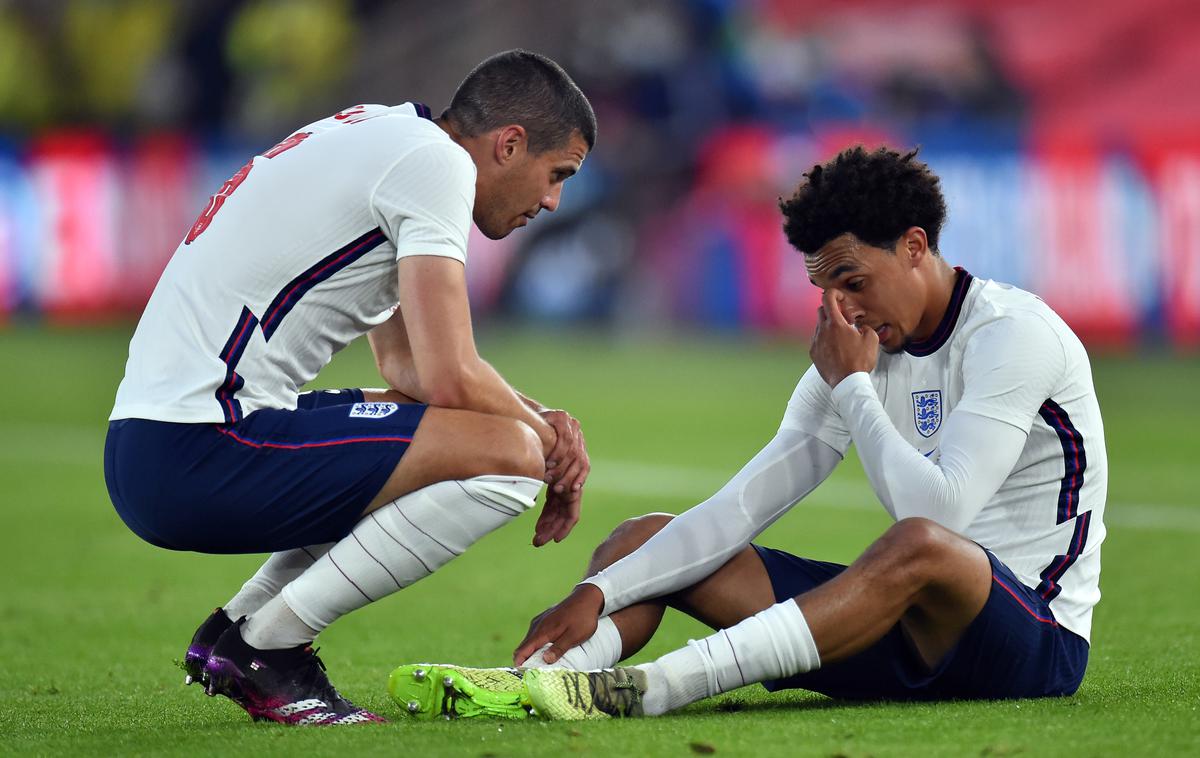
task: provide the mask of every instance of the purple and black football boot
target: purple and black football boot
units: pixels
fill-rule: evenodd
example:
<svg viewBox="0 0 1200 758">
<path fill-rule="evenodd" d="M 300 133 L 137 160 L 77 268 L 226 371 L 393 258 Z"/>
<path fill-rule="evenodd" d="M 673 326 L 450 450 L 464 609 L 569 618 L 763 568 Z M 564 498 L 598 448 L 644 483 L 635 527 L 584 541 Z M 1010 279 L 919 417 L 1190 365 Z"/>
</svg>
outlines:
<svg viewBox="0 0 1200 758">
<path fill-rule="evenodd" d="M 186 652 L 181 666 L 186 674 L 184 684 L 189 685 L 195 682 L 203 682 L 203 669 L 213 647 L 221 635 L 233 625 L 233 621 L 229 618 L 222 608 L 217 608 L 200 626 L 195 633 Z"/>
<path fill-rule="evenodd" d="M 310 645 L 278 650 L 258 650 L 243 640 L 239 629 L 244 619 L 228 629 L 216 643 L 204 667 L 207 695 L 225 695 L 238 704 L 256 721 L 268 720 L 289 725 L 346 725 L 387 721 L 382 717 L 354 705 L 335 689 L 325 674 L 325 667 Z"/>
</svg>

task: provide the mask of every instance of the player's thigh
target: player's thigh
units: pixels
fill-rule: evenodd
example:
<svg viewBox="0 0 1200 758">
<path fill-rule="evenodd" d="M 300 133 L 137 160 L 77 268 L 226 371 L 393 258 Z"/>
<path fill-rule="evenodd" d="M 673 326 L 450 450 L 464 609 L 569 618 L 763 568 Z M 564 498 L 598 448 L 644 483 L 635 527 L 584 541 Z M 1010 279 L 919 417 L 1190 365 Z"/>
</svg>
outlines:
<svg viewBox="0 0 1200 758">
<path fill-rule="evenodd" d="M 417 403 L 418 401 L 394 389 L 375 389 L 365 388 L 361 390 L 364 400 L 372 402 L 391 402 L 403 404 L 410 404 Z"/>
<path fill-rule="evenodd" d="M 531 428 L 519 420 L 465 410 L 428 407 L 407 450 L 382 488 L 367 508 L 368 512 L 408 493 L 440 481 L 461 480 L 484 475 L 512 475 L 540 479 L 545 475 L 540 440 Z"/>
<path fill-rule="evenodd" d="M 850 657 L 833 663 L 824 663 L 819 669 L 780 680 L 762 682 L 770 692 L 782 689 L 801 688 L 835 697 L 858 699 L 894 698 L 907 700 L 918 696 L 931 678 L 930 673 L 897 624 L 872 646 Z M 755 547 L 771 580 L 776 603 L 807 593 L 842 575 L 847 569 L 846 565 L 799 557 L 779 550 Z"/>
<path fill-rule="evenodd" d="M 295 409 L 260 408 L 234 424 L 174 424 L 132 419 L 112 423 L 106 468 L 118 511 L 135 532 L 155 544 L 175 549 L 214 553 L 272 552 L 338 540 L 347 534 L 388 479 L 412 442 L 426 409 L 425 405 L 363 401 L 359 389 L 302 394 Z"/>
<path fill-rule="evenodd" d="M 1002 698 L 1059 696 L 1072 694 L 1077 690 L 1086 670 L 1089 649 L 1087 641 L 1059 625 L 1046 597 L 1035 588 L 1024 585 L 1012 571 L 993 554 L 987 553 L 992 571 L 990 594 L 984 607 L 972 622 L 947 661 L 933 689 L 940 698 Z"/>
<path fill-rule="evenodd" d="M 297 400 L 297 410 L 310 411 L 330 407 L 350 405 L 361 403 L 391 403 L 401 405 L 419 404 L 416 400 L 395 390 L 374 388 L 343 388 L 336 389 L 312 390 L 300 393 Z"/>
<path fill-rule="evenodd" d="M 912 581 L 916 591 L 912 603 L 901 618 L 900 624 L 923 659 L 933 666 L 951 650 L 983 608 L 991 591 L 992 571 L 987 552 L 976 543 L 929 520 L 916 518 L 899 521 L 863 555 L 866 560 L 879 550 L 891 550 L 890 560 L 896 564 L 895 572 L 906 571 L 916 575 Z"/>
</svg>

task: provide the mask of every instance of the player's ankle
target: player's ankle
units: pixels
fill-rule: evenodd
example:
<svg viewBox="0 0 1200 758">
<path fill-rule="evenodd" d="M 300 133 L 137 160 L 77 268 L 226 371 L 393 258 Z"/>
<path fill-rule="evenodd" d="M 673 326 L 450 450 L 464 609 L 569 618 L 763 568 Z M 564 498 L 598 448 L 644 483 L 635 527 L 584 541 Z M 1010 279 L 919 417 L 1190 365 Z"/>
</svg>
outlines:
<svg viewBox="0 0 1200 758">
<path fill-rule="evenodd" d="M 279 596 L 270 601 L 258 612 L 250 616 L 241 628 L 241 636 L 248 645 L 260 650 L 272 650 L 297 647 L 313 643 L 318 632 L 304 623 Z"/>
</svg>

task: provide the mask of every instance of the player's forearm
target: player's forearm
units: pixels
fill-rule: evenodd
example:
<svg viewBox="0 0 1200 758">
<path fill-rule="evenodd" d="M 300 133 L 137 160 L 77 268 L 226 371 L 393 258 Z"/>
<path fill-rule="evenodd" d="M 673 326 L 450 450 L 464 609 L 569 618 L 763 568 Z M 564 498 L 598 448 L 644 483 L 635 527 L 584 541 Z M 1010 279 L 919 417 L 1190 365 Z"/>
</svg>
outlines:
<svg viewBox="0 0 1200 758">
<path fill-rule="evenodd" d="M 406 363 L 397 361 L 384 362 L 379 360 L 378 364 L 379 372 L 389 389 L 395 390 L 421 403 L 428 403 L 427 394 L 421 386 L 415 369 L 410 362 Z"/>
<path fill-rule="evenodd" d="M 585 581 L 599 586 L 605 597 L 605 614 L 643 600 L 679 590 L 705 579 L 748 545 L 750 541 L 826 478 L 841 458 L 836 451 L 808 434 L 791 430 L 782 431 L 719 491 L 712 497 L 675 518 L 636 551 Z"/>
<path fill-rule="evenodd" d="M 429 403 L 441 407 L 456 408 L 512 418 L 522 421 L 532 428 L 542 442 L 543 451 L 548 452 L 552 449 L 556 440 L 556 434 L 552 427 L 535 412 L 521 395 L 512 388 L 489 363 L 479 358 L 464 362 L 453 371 L 446 371 L 439 376 L 428 377 L 421 383 L 425 385 L 421 391 Z"/>
<path fill-rule="evenodd" d="M 940 448 L 925 457 L 902 437 L 886 414 L 867 375 L 860 373 L 847 377 L 834 388 L 833 399 L 847 423 L 871 485 L 885 507 L 897 520 L 910 517 L 928 518 L 954 531 L 963 532 L 989 498 L 993 496 L 1015 463 L 1026 440 L 1023 432 L 1007 424 L 971 414 L 952 413 L 943 425 Z"/>
<path fill-rule="evenodd" d="M 543 404 L 519 391 L 514 389 L 514 391 L 525 405 L 534 412 L 537 413 L 547 410 L 547 407 Z"/>
<path fill-rule="evenodd" d="M 397 391 L 419 402 L 429 402 L 421 386 L 415 366 L 402 316 L 397 309 L 391 318 L 372 329 L 367 336 L 379 373 L 389 388 Z"/>
</svg>

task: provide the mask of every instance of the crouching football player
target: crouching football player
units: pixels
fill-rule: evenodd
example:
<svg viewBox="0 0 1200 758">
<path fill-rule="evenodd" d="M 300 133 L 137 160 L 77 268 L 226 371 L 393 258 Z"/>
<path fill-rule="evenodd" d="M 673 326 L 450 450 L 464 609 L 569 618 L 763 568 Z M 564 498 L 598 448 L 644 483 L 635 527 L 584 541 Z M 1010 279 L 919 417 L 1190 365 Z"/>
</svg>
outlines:
<svg viewBox="0 0 1200 758">
<path fill-rule="evenodd" d="M 533 544 L 564 539 L 577 521 L 588 459 L 577 421 L 517 393 L 475 350 L 464 273 L 469 225 L 496 239 L 558 205 L 564 181 L 578 170 L 595 140 L 595 116 L 586 98 L 558 65 L 539 55 L 513 50 L 483 61 L 460 85 L 449 108 L 437 119 L 421 104 L 357 106 L 305 127 L 247 163 L 217 192 L 170 260 L 138 325 L 111 419 L 105 453 L 105 481 L 119 515 L 136 534 L 159 547 L 213 553 L 273 552 L 262 568 L 197 630 L 184 660 L 188 680 L 234 700 L 255 718 L 298 724 L 344 724 L 381 720 L 339 695 L 309 645 L 335 619 L 432 574 L 483 536 L 532 507 L 544 480 L 550 485 Z M 387 389 L 298 393 L 341 348 L 366 333 Z"/>
<path fill-rule="evenodd" d="M 803 253 L 812 282 L 824 292 L 808 370 L 793 393 L 777 435 L 718 494 L 680 515 L 651 514 L 621 524 L 595 552 L 586 578 L 567 598 L 535 619 L 513 658 L 522 665 L 500 689 L 470 670 L 449 673 L 481 688 L 457 687 L 461 700 L 487 703 L 490 711 L 570 720 L 660 714 L 756 681 L 770 689 L 801 688 L 850 699 L 1016 698 L 1069 695 L 1078 689 L 1087 664 L 1092 613 L 1098 590 L 1107 470 L 1103 431 L 1086 352 L 1078 339 L 1046 304 L 1027 292 L 950 267 L 938 253 L 937 238 L 946 213 L 937 178 L 914 155 L 854 148 L 811 170 L 793 197 L 782 205 L 788 241 Z M 802 558 L 750 542 L 822 482 L 854 442 L 876 496 L 896 522 L 849 566 Z M 671 606 L 720 630 L 645 665 L 612 667 L 644 646 Z M 393 673 L 393 693 L 416 692 L 411 666 Z M 418 714 L 465 704 L 414 700 Z"/>
</svg>

